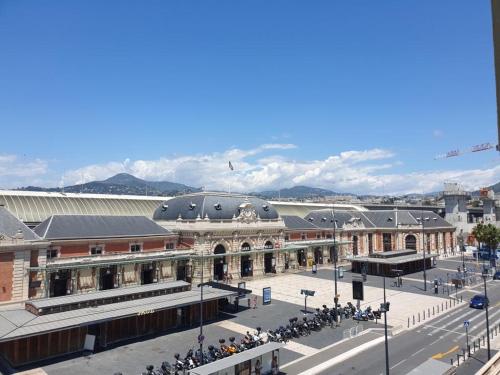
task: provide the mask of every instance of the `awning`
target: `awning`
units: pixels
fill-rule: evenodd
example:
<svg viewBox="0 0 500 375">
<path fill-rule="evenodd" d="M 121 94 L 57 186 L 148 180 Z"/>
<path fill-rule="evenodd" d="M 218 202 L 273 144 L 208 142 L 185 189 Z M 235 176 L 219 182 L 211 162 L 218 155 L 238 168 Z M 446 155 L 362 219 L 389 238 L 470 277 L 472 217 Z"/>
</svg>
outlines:
<svg viewBox="0 0 500 375">
<path fill-rule="evenodd" d="M 6 311 L 0 311 L 0 342 L 9 341 L 18 338 L 36 335 L 104 322 L 132 316 L 150 314 L 159 311 L 197 304 L 200 302 L 200 288 L 194 288 L 193 290 L 182 292 L 114 303 L 92 307 L 38 316 L 30 313 L 23 309 Z M 205 302 L 237 295 L 237 293 L 213 288 L 204 288 L 203 298 Z M 19 316 L 14 325 L 7 315 L 15 312 Z"/>
<path fill-rule="evenodd" d="M 170 261 L 187 260 L 191 259 L 191 254 L 174 255 L 174 254 L 163 254 L 159 255 L 141 257 L 129 258 L 98 259 L 91 261 L 86 261 L 83 259 L 78 262 L 61 262 L 47 263 L 45 267 L 28 267 L 28 271 L 49 271 L 65 269 L 78 269 L 98 267 L 107 267 L 115 265 L 132 264 L 141 264 L 150 263 L 154 261 Z"/>
</svg>

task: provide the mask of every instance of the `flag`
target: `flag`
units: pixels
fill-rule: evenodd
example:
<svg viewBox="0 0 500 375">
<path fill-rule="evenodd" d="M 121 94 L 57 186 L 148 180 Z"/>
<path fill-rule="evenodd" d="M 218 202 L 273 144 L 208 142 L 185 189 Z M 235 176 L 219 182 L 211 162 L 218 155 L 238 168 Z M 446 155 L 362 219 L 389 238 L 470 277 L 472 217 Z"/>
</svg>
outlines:
<svg viewBox="0 0 500 375">
<path fill-rule="evenodd" d="M 231 162 L 229 160 L 229 169 L 233 171 L 234 169 L 234 168 Z"/>
</svg>

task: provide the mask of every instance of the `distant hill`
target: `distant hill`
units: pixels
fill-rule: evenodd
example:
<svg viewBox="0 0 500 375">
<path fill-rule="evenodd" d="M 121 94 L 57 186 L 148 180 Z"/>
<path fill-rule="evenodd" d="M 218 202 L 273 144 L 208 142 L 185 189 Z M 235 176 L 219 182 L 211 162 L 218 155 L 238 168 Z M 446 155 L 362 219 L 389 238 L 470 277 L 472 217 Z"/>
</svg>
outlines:
<svg viewBox="0 0 500 375">
<path fill-rule="evenodd" d="M 146 181 L 126 173 L 121 173 L 102 181 L 94 181 L 83 184 L 73 185 L 62 188 L 47 188 L 31 186 L 19 188 L 18 190 L 33 191 L 59 192 L 64 190 L 64 192 L 75 193 L 108 194 L 131 195 L 152 195 L 156 196 L 171 195 L 177 195 L 192 192 L 197 192 L 202 190 L 182 184 L 165 181 Z"/>
<path fill-rule="evenodd" d="M 272 190 L 268 191 L 256 192 L 250 193 L 253 195 L 268 199 L 276 198 L 280 197 L 285 199 L 288 198 L 305 199 L 309 198 L 322 197 L 336 195 L 348 195 L 346 194 L 336 193 L 336 192 L 326 189 L 310 187 L 306 186 L 297 186 L 290 188 L 286 188 L 279 190 Z"/>
<path fill-rule="evenodd" d="M 500 193 L 500 182 L 497 183 L 493 185 L 489 186 L 489 188 L 494 189 L 492 190 L 496 193 Z M 471 195 L 474 196 L 478 196 L 480 195 L 480 191 L 478 190 L 471 192 Z"/>
</svg>

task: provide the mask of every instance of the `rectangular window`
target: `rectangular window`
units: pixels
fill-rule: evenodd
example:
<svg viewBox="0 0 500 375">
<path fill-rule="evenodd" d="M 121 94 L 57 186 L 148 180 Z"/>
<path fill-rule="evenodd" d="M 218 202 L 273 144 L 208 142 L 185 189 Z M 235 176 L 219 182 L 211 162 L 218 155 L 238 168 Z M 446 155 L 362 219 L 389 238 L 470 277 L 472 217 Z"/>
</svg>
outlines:
<svg viewBox="0 0 500 375">
<path fill-rule="evenodd" d="M 392 249 L 392 234 L 390 233 L 383 233 L 383 251 L 391 251 Z"/>
<path fill-rule="evenodd" d="M 47 259 L 57 258 L 58 256 L 58 250 L 56 249 L 48 249 L 47 252 Z"/>
<path fill-rule="evenodd" d="M 174 249 L 174 243 L 166 243 L 165 248 L 166 250 L 170 250 Z"/>
<path fill-rule="evenodd" d="M 368 248 L 369 254 L 372 254 L 373 252 L 373 235 L 372 233 L 368 233 Z"/>
<path fill-rule="evenodd" d="M 90 249 L 90 254 L 93 255 L 101 255 L 103 253 L 103 249 L 102 246 L 92 246 Z"/>
<path fill-rule="evenodd" d="M 289 241 L 290 239 L 289 235 L 287 235 L 289 234 L 285 235 L 285 241 Z"/>
<path fill-rule="evenodd" d="M 321 234 L 317 233 L 316 235 L 316 239 L 320 239 L 321 238 Z"/>
<path fill-rule="evenodd" d="M 141 245 L 139 244 L 132 244 L 130 247 L 130 252 L 140 252 L 141 250 Z"/>
<path fill-rule="evenodd" d="M 302 240 L 305 240 L 306 239 L 306 235 L 304 234 L 302 234 L 301 237 Z"/>
</svg>

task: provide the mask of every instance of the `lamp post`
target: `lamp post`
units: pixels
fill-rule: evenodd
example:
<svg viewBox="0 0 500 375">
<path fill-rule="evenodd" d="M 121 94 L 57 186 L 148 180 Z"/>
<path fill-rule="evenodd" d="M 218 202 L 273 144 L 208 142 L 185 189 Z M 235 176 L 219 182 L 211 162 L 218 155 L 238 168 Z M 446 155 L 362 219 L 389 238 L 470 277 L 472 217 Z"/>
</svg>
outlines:
<svg viewBox="0 0 500 375">
<path fill-rule="evenodd" d="M 203 343 L 204 339 L 203 332 L 203 293 L 204 271 L 204 257 L 203 250 L 202 248 L 201 257 L 201 269 L 200 300 L 200 331 L 199 335 L 198 340 L 200 347 L 200 360 L 202 366 L 204 364 L 203 351 Z"/>
<path fill-rule="evenodd" d="M 490 337 L 489 322 L 488 307 L 489 303 L 487 295 L 487 288 L 486 281 L 488 277 L 488 270 L 485 266 L 482 271 L 482 275 L 484 282 L 485 307 L 486 318 L 487 348 L 488 360 L 492 359 L 491 358 L 490 345 Z"/>
<path fill-rule="evenodd" d="M 425 221 L 429 221 L 429 217 L 424 217 L 422 211 L 422 217 L 418 217 L 417 220 L 422 226 L 422 239 L 423 259 L 423 269 L 424 287 L 424 291 L 428 290 L 427 289 L 426 274 L 426 248 L 425 243 L 426 245 L 425 234 Z"/>
<path fill-rule="evenodd" d="M 459 243 L 459 247 L 461 252 L 462 258 L 462 270 L 464 278 L 465 281 L 466 275 L 465 258 L 464 256 L 465 252 L 464 245 L 464 241 L 463 230 L 460 230 L 460 232 L 458 236 L 457 237 Z"/>
<path fill-rule="evenodd" d="M 384 301 L 382 305 L 381 303 L 381 309 L 380 309 L 384 314 L 384 323 L 385 345 L 385 357 L 386 375 L 389 375 L 389 358 L 388 345 L 387 324 L 387 312 L 389 309 L 389 305 L 386 300 L 386 292 L 385 279 L 385 275 L 384 273 L 383 280 L 383 291 Z"/>
<path fill-rule="evenodd" d="M 334 306 L 336 310 L 337 308 L 338 301 L 337 276 L 337 259 L 336 238 L 336 226 L 335 213 L 333 205 L 332 206 L 332 220 L 331 220 L 333 227 L 333 252 L 334 274 Z"/>
</svg>

